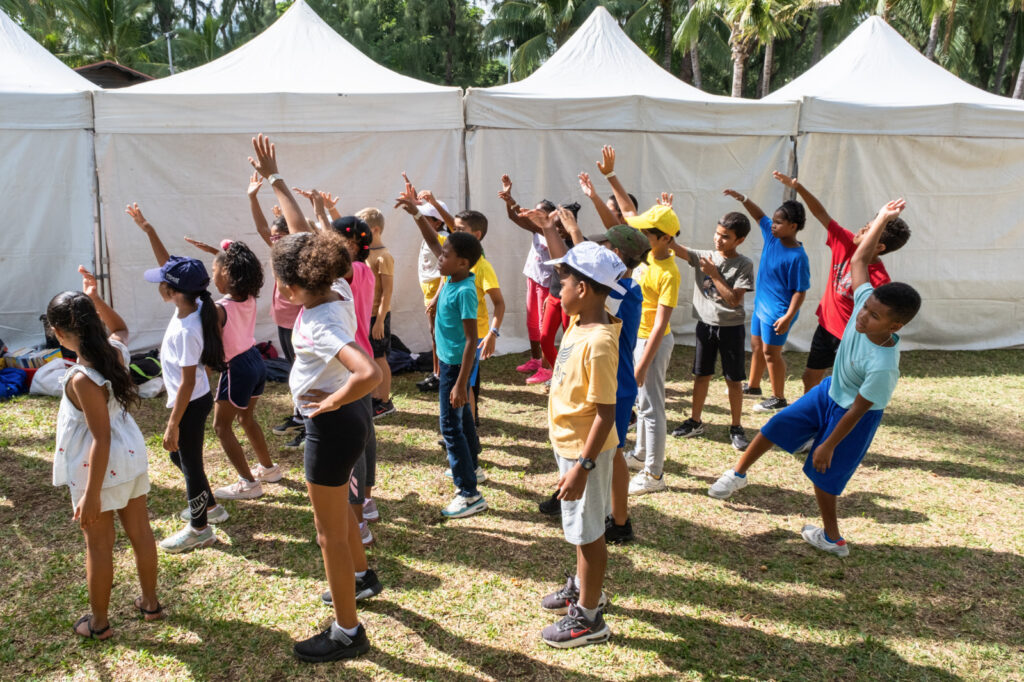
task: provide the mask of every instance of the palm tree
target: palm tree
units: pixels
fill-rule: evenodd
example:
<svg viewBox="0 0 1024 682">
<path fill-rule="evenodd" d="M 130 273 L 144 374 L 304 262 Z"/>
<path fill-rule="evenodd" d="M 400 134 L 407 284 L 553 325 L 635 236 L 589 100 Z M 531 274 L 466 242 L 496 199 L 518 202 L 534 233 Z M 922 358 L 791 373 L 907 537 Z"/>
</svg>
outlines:
<svg viewBox="0 0 1024 682">
<path fill-rule="evenodd" d="M 73 59 L 92 61 L 108 59 L 120 63 L 132 63 L 142 49 L 149 46 L 150 42 L 142 43 L 146 37 L 145 29 L 151 10 L 149 0 L 66 0 L 65 6 L 74 26 L 74 39 L 71 50 Z"/>
</svg>

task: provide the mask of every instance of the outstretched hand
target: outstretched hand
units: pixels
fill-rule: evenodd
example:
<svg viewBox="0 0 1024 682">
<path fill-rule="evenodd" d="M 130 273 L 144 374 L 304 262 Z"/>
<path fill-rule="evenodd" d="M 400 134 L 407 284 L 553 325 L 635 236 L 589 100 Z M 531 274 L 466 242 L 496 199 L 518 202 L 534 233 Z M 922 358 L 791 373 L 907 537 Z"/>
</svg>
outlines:
<svg viewBox="0 0 1024 682">
<path fill-rule="evenodd" d="M 906 208 L 906 201 L 902 198 L 901 198 L 887 202 L 879 211 L 879 216 L 886 222 L 898 216 Z"/>
<path fill-rule="evenodd" d="M 554 217 L 556 216 L 556 212 L 549 213 L 543 210 L 534 208 L 535 209 L 521 209 L 518 214 L 520 218 L 526 219 L 538 227 L 542 229 L 552 226 Z"/>
<path fill-rule="evenodd" d="M 615 161 L 616 156 L 614 148 L 609 145 L 604 145 L 601 150 L 602 156 L 602 160 L 597 162 L 597 165 L 599 172 L 606 176 L 614 171 Z"/>
<path fill-rule="evenodd" d="M 498 192 L 498 197 L 507 203 L 512 203 L 513 201 L 511 194 L 512 182 L 510 178 L 506 173 L 501 176 L 502 189 Z"/>
<path fill-rule="evenodd" d="M 564 206 L 558 206 L 552 215 L 557 217 L 560 221 L 568 234 L 579 233 L 579 227 L 577 221 L 573 212 Z"/>
<path fill-rule="evenodd" d="M 219 249 L 201 241 L 185 236 L 184 240 L 188 243 L 205 252 L 210 253 L 215 255 L 219 253 Z"/>
<path fill-rule="evenodd" d="M 728 196 L 738 201 L 744 201 L 745 197 L 746 196 L 732 189 L 723 189 L 723 195 Z"/>
<path fill-rule="evenodd" d="M 789 188 L 796 189 L 798 183 L 797 178 L 788 176 L 776 170 L 772 174 L 773 178 Z"/>
<path fill-rule="evenodd" d="M 95 275 L 83 266 L 79 264 L 78 271 L 82 276 L 82 290 L 88 297 L 93 298 L 98 295 L 98 283 Z"/>
<path fill-rule="evenodd" d="M 137 203 L 127 204 L 126 212 L 140 228 L 144 229 L 148 223 Z"/>
<path fill-rule="evenodd" d="M 258 172 L 254 172 L 251 177 L 247 192 L 248 197 L 255 197 L 262 185 L 263 181 Z"/>
<path fill-rule="evenodd" d="M 321 199 L 323 200 L 324 206 L 328 211 L 335 208 L 337 203 L 340 199 L 340 195 L 336 197 L 329 192 L 320 192 Z"/>
<path fill-rule="evenodd" d="M 415 189 L 403 171 L 403 177 L 405 181 L 405 186 L 403 190 L 396 199 L 395 208 L 401 208 L 411 215 L 415 215 L 419 209 L 417 208 L 421 203 L 417 197 Z"/>
<path fill-rule="evenodd" d="M 248 160 L 253 167 L 262 177 L 267 178 L 278 173 L 278 167 L 276 157 L 276 148 L 269 138 L 261 133 L 256 137 L 252 139 L 255 157 L 250 156 Z"/>
<path fill-rule="evenodd" d="M 666 206 L 670 208 L 673 206 L 674 194 L 665 192 L 662 192 L 657 202 L 658 205 Z"/>
<path fill-rule="evenodd" d="M 585 172 L 581 172 L 578 176 L 580 186 L 582 191 L 587 197 L 592 199 L 595 195 L 595 191 L 591 180 L 589 174 Z"/>
</svg>

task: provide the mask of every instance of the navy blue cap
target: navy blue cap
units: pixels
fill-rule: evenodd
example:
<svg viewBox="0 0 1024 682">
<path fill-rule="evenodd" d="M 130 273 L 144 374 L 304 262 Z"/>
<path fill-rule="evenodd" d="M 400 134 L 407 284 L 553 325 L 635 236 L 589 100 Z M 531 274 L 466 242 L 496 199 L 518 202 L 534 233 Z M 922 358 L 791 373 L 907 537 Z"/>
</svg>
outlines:
<svg viewBox="0 0 1024 682">
<path fill-rule="evenodd" d="M 190 292 L 200 291 L 208 287 L 210 279 L 204 264 L 198 259 L 176 256 L 169 256 L 168 260 L 161 267 L 146 270 L 144 274 L 146 281 L 153 283 L 166 282 L 179 291 Z"/>
</svg>

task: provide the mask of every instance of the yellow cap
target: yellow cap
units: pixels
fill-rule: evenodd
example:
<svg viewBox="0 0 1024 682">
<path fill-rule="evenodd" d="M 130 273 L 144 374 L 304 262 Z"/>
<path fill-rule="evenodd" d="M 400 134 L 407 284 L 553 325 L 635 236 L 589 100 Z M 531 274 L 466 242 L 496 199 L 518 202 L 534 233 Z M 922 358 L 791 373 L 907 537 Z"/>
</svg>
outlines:
<svg viewBox="0 0 1024 682">
<path fill-rule="evenodd" d="M 639 230 L 656 229 L 672 237 L 677 236 L 680 230 L 679 219 L 671 207 L 658 204 L 640 215 L 627 217 L 625 222 L 632 227 Z"/>
</svg>

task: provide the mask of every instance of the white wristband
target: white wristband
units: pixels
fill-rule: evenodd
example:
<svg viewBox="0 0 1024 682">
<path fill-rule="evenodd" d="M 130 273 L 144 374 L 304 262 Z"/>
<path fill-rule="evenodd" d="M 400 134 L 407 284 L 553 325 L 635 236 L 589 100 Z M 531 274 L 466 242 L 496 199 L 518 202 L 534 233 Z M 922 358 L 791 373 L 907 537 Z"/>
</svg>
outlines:
<svg viewBox="0 0 1024 682">
<path fill-rule="evenodd" d="M 616 173 L 613 171 L 603 175 L 606 179 L 610 179 L 611 178 L 616 177 Z"/>
<path fill-rule="evenodd" d="M 279 180 L 283 181 L 284 180 L 282 175 L 276 173 L 271 175 L 267 178 L 271 186 Z"/>
<path fill-rule="evenodd" d="M 416 206 L 416 211 L 414 215 L 414 217 L 425 217 L 421 210 L 419 205 Z"/>
<path fill-rule="evenodd" d="M 741 199 L 740 198 L 741 203 L 745 203 L 747 200 L 747 196 L 744 194 Z"/>
</svg>

